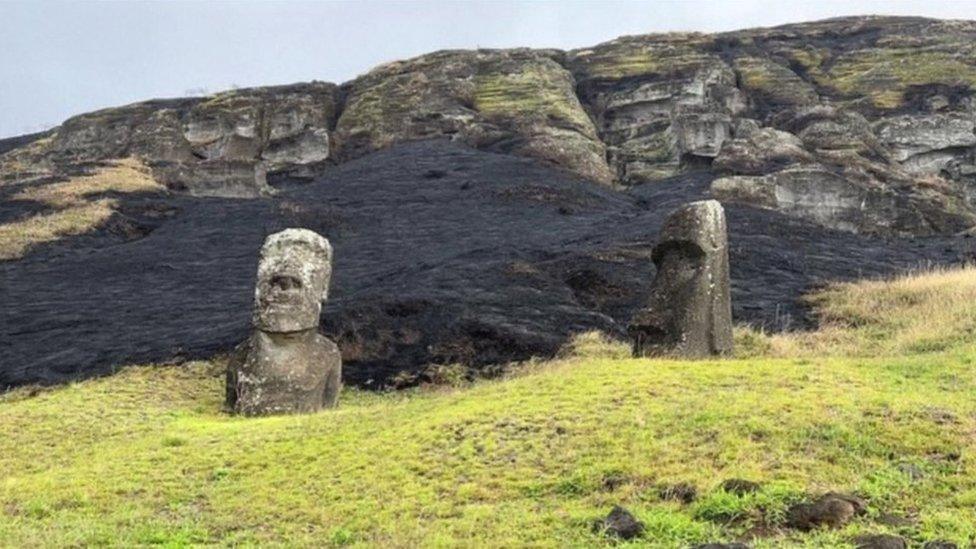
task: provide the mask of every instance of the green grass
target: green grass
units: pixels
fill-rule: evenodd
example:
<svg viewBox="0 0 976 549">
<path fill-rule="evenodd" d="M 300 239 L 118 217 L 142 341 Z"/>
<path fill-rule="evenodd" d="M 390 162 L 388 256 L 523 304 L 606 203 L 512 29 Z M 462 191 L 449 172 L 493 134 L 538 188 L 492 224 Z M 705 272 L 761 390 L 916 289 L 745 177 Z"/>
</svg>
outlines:
<svg viewBox="0 0 976 549">
<path fill-rule="evenodd" d="M 851 52 L 840 57 L 821 81 L 842 93 L 867 96 L 877 108 L 894 109 L 902 105 L 904 91 L 911 86 L 938 84 L 976 86 L 976 68 L 971 61 L 971 43 L 945 44 L 937 47 L 921 48 L 880 48 Z"/>
<path fill-rule="evenodd" d="M 526 364 L 517 375 L 504 379 L 383 394 L 346 390 L 337 409 L 307 416 L 243 419 L 223 414 L 221 362 L 127 369 L 114 376 L 48 390 L 20 389 L 0 398 L 0 546 L 286 545 L 291 546 L 594 546 L 612 542 L 591 526 L 617 503 L 627 507 L 647 525 L 640 546 L 679 547 L 698 542 L 736 539 L 760 527 L 754 547 L 838 547 L 859 533 L 896 532 L 918 542 L 942 537 L 965 545 L 976 539 L 976 478 L 972 456 L 976 438 L 976 345 L 962 336 L 934 351 L 881 346 L 877 356 L 806 352 L 816 348 L 795 344 L 796 356 L 760 355 L 756 348 L 786 349 L 775 337 L 742 330 L 738 341 L 752 357 L 713 361 L 627 359 L 627 347 L 592 335 L 580 339 L 559 360 Z M 803 534 L 781 528 L 786 507 L 804 497 L 832 490 L 854 492 L 868 498 L 871 512 L 840 531 Z M 911 287 L 935 300 L 942 294 L 917 281 L 912 284 L 840 285 L 819 297 L 825 315 L 860 319 L 848 329 L 892 341 L 905 336 L 906 325 L 869 331 L 874 317 L 862 313 Z M 659 486 L 680 482 L 696 485 L 700 498 L 688 505 L 660 499 Z M 739 498 L 717 489 L 722 481 L 735 476 L 763 483 L 760 492 Z M 875 521 L 882 512 L 914 516 L 915 526 L 898 530 Z M 901 297 L 902 307 L 924 307 L 927 298 Z M 976 287 L 970 270 L 953 291 Z M 976 314 L 976 300 L 960 306 Z"/>
</svg>

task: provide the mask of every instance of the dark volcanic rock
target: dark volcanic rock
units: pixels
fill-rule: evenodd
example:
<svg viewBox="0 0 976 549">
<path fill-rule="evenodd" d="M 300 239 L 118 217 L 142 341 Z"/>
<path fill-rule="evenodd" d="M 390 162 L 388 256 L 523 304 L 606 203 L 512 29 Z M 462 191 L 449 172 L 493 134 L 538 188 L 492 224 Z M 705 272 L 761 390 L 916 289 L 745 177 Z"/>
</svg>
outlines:
<svg viewBox="0 0 976 549">
<path fill-rule="evenodd" d="M 604 520 L 600 524 L 601 529 L 608 534 L 625 540 L 629 540 L 640 536 L 644 530 L 644 525 L 638 520 L 627 510 L 619 506 L 615 506 Z"/>
<path fill-rule="evenodd" d="M 839 528 L 845 525 L 856 516 L 863 514 L 866 510 L 866 503 L 858 497 L 841 494 L 829 493 L 810 503 L 800 503 L 795 505 L 788 510 L 786 523 L 788 527 L 804 531 L 808 531 L 820 527 Z"/>
<path fill-rule="evenodd" d="M 427 363 L 465 362 L 477 366 L 555 353 L 571 334 L 598 328 L 622 339 L 625 325 L 647 292 L 655 271 L 650 254 L 663 218 L 680 205 L 702 198 L 712 178 L 707 174 L 692 174 L 622 192 L 584 182 L 530 160 L 482 152 L 437 141 L 400 146 L 333 168 L 312 184 L 281 183 L 277 196 L 258 200 L 176 196 L 119 198 L 121 214 L 139 222 L 141 239 L 103 231 L 38 247 L 22 260 L 0 263 L 0 387 L 33 382 L 57 382 L 110 373 L 122 365 L 205 357 L 230 350 L 248 334 L 258 250 L 267 235 L 287 227 L 306 227 L 326 236 L 335 248 L 333 289 L 322 319 L 322 331 L 341 347 L 346 382 L 375 387 L 400 372 L 419 373 Z M 942 238 L 885 240 L 832 231 L 773 212 L 727 204 L 734 320 L 780 328 L 807 325 L 799 295 L 829 280 L 874 276 L 928 264 L 954 262 L 970 257 L 970 240 Z"/>
<path fill-rule="evenodd" d="M 678 501 L 685 504 L 692 503 L 697 497 L 697 487 L 688 483 L 679 483 L 677 484 L 660 486 L 658 492 L 659 495 L 662 499 Z"/>
</svg>

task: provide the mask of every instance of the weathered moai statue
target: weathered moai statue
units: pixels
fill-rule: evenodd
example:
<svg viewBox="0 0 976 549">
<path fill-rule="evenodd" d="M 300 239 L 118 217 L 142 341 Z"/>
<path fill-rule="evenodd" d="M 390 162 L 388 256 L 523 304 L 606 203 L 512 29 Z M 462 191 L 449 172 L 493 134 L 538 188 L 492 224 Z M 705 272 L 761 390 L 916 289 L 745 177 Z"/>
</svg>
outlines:
<svg viewBox="0 0 976 549">
<path fill-rule="evenodd" d="M 336 344 L 318 333 L 321 308 L 327 296 L 331 275 L 332 250 L 328 241 L 313 231 L 302 229 L 288 229 L 267 237 L 262 248 L 258 271 L 252 335 L 235 350 L 229 362 L 227 374 L 227 405 L 233 412 L 245 415 L 265 415 L 310 412 L 335 405 L 341 388 L 341 357 Z"/>
<path fill-rule="evenodd" d="M 657 271 L 646 307 L 636 313 L 629 326 L 634 355 L 639 357 L 665 355 L 688 357 L 702 357 L 729 353 L 732 349 L 732 330 L 727 231 L 724 210 L 715 199 L 687 204 L 670 215 L 665 222 L 652 255 Z"/>
</svg>

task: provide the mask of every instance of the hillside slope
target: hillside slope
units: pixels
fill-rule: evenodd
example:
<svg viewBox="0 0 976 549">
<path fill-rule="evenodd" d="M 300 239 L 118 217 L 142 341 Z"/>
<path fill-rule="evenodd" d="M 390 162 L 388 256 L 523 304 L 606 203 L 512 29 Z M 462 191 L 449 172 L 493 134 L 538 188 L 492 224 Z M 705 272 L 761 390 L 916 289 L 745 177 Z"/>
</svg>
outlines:
<svg viewBox="0 0 976 549">
<path fill-rule="evenodd" d="M 461 361 L 491 372 L 500 362 L 552 355 L 572 334 L 597 328 L 618 337 L 655 273 L 648 256 L 662 218 L 681 203 L 707 197 L 718 198 L 729 212 L 735 320 L 781 330 L 810 324 L 799 295 L 828 281 L 899 272 L 919 265 L 960 263 L 972 259 L 976 154 L 973 51 L 976 23 L 915 18 L 857 17 L 718 34 L 683 33 L 631 36 L 575 51 L 517 49 L 438 52 L 384 65 L 341 85 L 319 82 L 228 91 L 213 96 L 155 100 L 78 115 L 49 132 L 0 141 L 0 308 L 0 388 L 32 382 L 56 382 L 111 372 L 123 364 L 206 358 L 244 339 L 258 244 L 270 231 L 300 225 L 320 232 L 337 244 L 335 297 L 326 309 L 323 327 L 343 349 L 349 381 L 364 386 L 403 385 L 422 380 L 427 365 Z"/>
<path fill-rule="evenodd" d="M 132 362 L 174 362 L 226 352 L 247 336 L 260 243 L 267 234 L 288 226 L 305 226 L 329 237 L 335 249 L 334 276 L 321 327 L 342 349 L 346 382 L 368 387 L 395 385 L 420 377 L 427 365 L 461 362 L 489 373 L 498 363 L 554 354 L 573 334 L 596 329 L 621 338 L 634 309 L 641 305 L 654 275 L 650 255 L 661 222 L 675 207 L 704 196 L 712 176 L 701 172 L 624 192 L 592 185 L 523 158 L 476 151 L 457 144 L 429 141 L 396 146 L 339 166 L 312 183 L 284 185 L 278 195 L 265 199 L 197 198 L 146 193 L 97 193 L 87 198 L 97 204 L 107 196 L 116 202 L 116 222 L 96 231 L 37 246 L 23 260 L 0 263 L 0 387 L 35 382 L 50 383 L 107 373 Z M 887 240 L 827 229 L 766 210 L 728 204 L 734 315 L 737 322 L 750 322 L 775 330 L 810 324 L 799 295 L 827 282 L 897 272 L 927 264 L 951 264 L 973 257 L 972 239 L 932 237 L 914 240 Z"/>
<path fill-rule="evenodd" d="M 966 546 L 976 540 L 976 473 L 973 460 L 976 419 L 973 332 L 976 315 L 976 272 L 970 269 L 901 280 L 893 284 L 868 283 L 837 287 L 817 297 L 835 332 L 793 335 L 791 356 L 776 359 L 762 353 L 785 349 L 781 336 L 739 333 L 740 348 L 755 354 L 752 358 L 694 362 L 629 359 L 626 347 L 593 336 L 579 339 L 561 361 L 529 364 L 517 376 L 504 380 L 386 393 L 346 391 L 338 409 L 306 416 L 253 419 L 234 418 L 221 413 L 222 363 L 131 368 L 113 377 L 44 390 L 22 388 L 0 399 L 0 539 L 13 546 L 251 544 L 301 546 L 516 546 L 596 546 L 613 542 L 591 526 L 618 503 L 633 511 L 647 529 L 633 546 L 682 547 L 709 541 L 748 540 L 753 547 L 843 547 L 856 535 L 885 532 L 901 535 L 916 544 L 941 538 Z M 805 533 L 786 526 L 787 507 L 827 491 L 854 493 L 868 501 L 868 512 L 842 529 Z M 721 491 L 718 484 L 733 477 L 760 482 L 759 491 L 740 496 Z M 667 499 L 661 490 L 683 482 L 698 491 L 687 503 Z M 848 354 L 869 342 L 873 357 L 857 358 Z M 853 345 L 821 344 L 841 332 Z"/>
</svg>

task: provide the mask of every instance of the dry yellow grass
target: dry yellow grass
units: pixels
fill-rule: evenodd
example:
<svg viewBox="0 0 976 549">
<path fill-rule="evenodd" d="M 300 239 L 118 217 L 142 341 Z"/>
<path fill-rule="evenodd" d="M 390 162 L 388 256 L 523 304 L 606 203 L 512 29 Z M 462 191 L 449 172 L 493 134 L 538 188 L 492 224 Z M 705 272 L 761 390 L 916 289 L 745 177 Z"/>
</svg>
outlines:
<svg viewBox="0 0 976 549">
<path fill-rule="evenodd" d="M 16 148 L 0 156 L 0 185 L 15 183 L 38 176 L 50 175 L 50 168 L 49 163 L 45 161 L 43 156 L 54 137 L 49 136 L 38 140 L 24 146 Z"/>
<path fill-rule="evenodd" d="M 739 327 L 736 333 L 738 353 L 742 356 L 799 357 L 822 356 L 889 356 L 944 350 L 970 339 L 976 331 L 976 316 L 973 305 L 976 301 L 976 265 L 957 268 L 922 271 L 887 280 L 874 280 L 836 284 L 812 295 L 809 299 L 820 319 L 820 328 L 814 331 L 774 334 L 766 334 L 748 327 Z"/>
<path fill-rule="evenodd" d="M 148 169 L 138 159 L 126 158 L 115 162 L 108 167 L 100 169 L 90 175 L 75 177 L 63 182 L 53 184 L 27 188 L 14 195 L 14 199 L 36 201 L 57 207 L 76 206 L 89 195 L 108 192 L 132 193 L 162 190 L 163 187 L 153 179 Z"/>
<path fill-rule="evenodd" d="M 59 209 L 52 213 L 39 214 L 9 223 L 0 225 L 0 261 L 21 258 L 33 245 L 54 241 L 63 236 L 81 234 L 91 230 L 103 223 L 113 214 L 118 201 L 111 199 L 88 200 L 89 196 L 107 192 L 134 193 L 161 190 L 165 188 L 154 180 L 146 167 L 137 159 L 123 159 L 90 175 L 75 177 L 63 182 L 27 188 L 14 195 L 14 199 L 40 202 Z"/>
<path fill-rule="evenodd" d="M 80 234 L 88 231 L 107 220 L 114 211 L 115 200 L 106 199 L 69 207 L 51 214 L 35 215 L 21 221 L 0 225 L 0 260 L 15 259 L 23 256 L 32 245 L 56 240 L 62 236 Z"/>
</svg>

